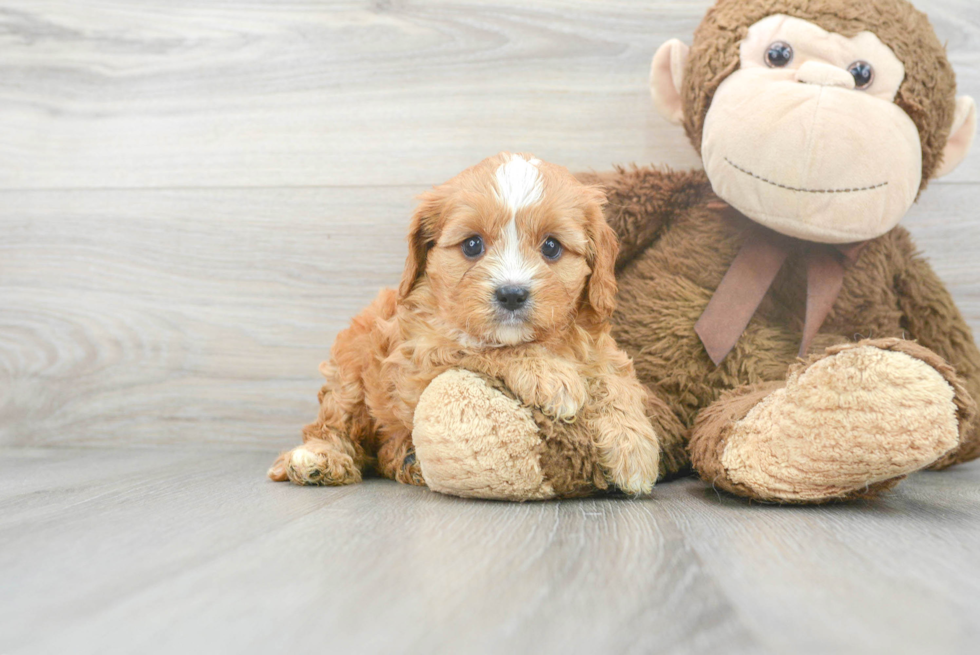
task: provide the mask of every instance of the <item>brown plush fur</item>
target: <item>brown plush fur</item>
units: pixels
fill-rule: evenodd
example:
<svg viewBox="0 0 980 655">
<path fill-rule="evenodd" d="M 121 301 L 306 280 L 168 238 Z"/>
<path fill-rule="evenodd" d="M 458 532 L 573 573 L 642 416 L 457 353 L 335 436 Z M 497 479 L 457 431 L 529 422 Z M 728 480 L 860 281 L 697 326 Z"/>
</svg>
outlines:
<svg viewBox="0 0 980 655">
<path fill-rule="evenodd" d="M 538 414 L 543 436 L 541 465 L 564 495 L 578 495 L 584 477 L 592 489 L 597 460 L 611 482 L 635 494 L 649 490 L 657 476 L 658 447 L 653 430 L 644 413 L 647 391 L 637 382 L 629 360 L 611 339 L 608 319 L 614 307 L 616 241 L 601 212 L 602 193 L 578 183 L 565 169 L 532 159 L 531 173 L 541 176 L 541 198 L 516 214 L 508 209 L 495 175 L 503 163 L 526 156 L 503 153 L 468 170 L 424 196 L 410 228 L 410 251 L 400 291 L 386 290 L 336 338 L 329 362 L 320 367 L 327 380 L 319 396 L 321 406 L 318 420 L 303 430 L 304 445 L 280 456 L 269 472 L 271 478 L 305 484 L 345 484 L 359 481 L 368 469 L 409 484 L 425 484 L 411 441 L 415 409 L 424 390 L 440 373 L 459 367 L 496 379 Z M 518 225 L 522 255 L 536 271 L 530 283 L 532 305 L 524 326 L 529 333 L 517 343 L 498 342 L 500 314 L 494 302 L 494 256 L 508 241 L 507 223 Z M 549 234 L 558 238 L 566 250 L 559 259 L 542 264 L 539 246 Z M 466 258 L 459 244 L 479 233 L 487 243 L 486 257 Z M 556 421 L 576 424 L 564 434 L 584 433 L 562 443 L 562 434 L 548 428 Z"/>
<path fill-rule="evenodd" d="M 838 357 L 873 367 L 890 386 L 871 396 L 875 411 L 886 412 L 890 401 L 899 409 L 922 402 L 922 416 L 947 417 L 949 425 L 921 439 L 934 445 L 925 447 L 901 425 L 886 427 L 850 411 L 847 405 L 868 392 L 860 386 L 865 371 L 839 365 L 824 384 L 841 384 L 824 400 L 831 433 L 821 437 L 821 427 L 801 436 L 798 422 L 781 429 L 774 403 L 807 402 L 806 394 L 791 395 L 787 387 L 816 379 L 795 366 L 805 313 L 807 281 L 803 242 L 789 257 L 733 351 L 715 368 L 693 328 L 744 242 L 751 223 L 714 195 L 705 173 L 652 168 L 635 168 L 580 176 L 585 182 L 604 184 L 608 194 L 607 217 L 622 241 L 617 265 L 620 293 L 614 335 L 633 357 L 638 376 L 664 403 L 666 412 L 679 420 L 678 434 L 671 434 L 667 417 L 660 419 L 662 443 L 674 445 L 663 457 L 684 471 L 689 452 L 701 477 L 717 486 L 753 498 L 786 502 L 815 502 L 869 495 L 890 487 L 917 466 L 943 467 L 980 456 L 980 430 L 975 402 L 980 396 L 980 355 L 969 329 L 944 286 L 916 250 L 907 232 L 899 227 L 867 243 L 856 262 L 846 267 L 842 291 L 809 349 L 818 359 Z M 917 125 L 923 154 L 921 191 L 940 164 L 955 109 L 955 78 L 942 46 L 925 16 L 904 0 L 718 0 L 698 28 L 687 60 L 681 92 L 685 130 L 699 153 L 704 121 L 717 88 L 739 65 L 739 45 L 750 26 L 769 15 L 786 14 L 848 37 L 870 30 L 904 63 L 906 74 L 895 101 Z M 888 479 L 877 479 L 870 467 L 864 485 L 807 484 L 806 475 L 782 493 L 779 479 L 769 489 L 744 482 L 766 467 L 740 477 L 725 465 L 745 456 L 745 441 L 763 445 L 759 455 L 780 466 L 778 453 L 831 452 L 846 466 L 851 442 L 855 459 L 862 457 L 858 440 L 871 445 L 871 460 L 888 461 L 888 438 L 912 439 L 904 453 L 899 446 L 893 455 L 910 463 Z M 862 338 L 871 338 L 859 359 L 839 349 Z M 818 419 L 800 414 L 799 419 L 820 426 Z M 801 405 L 779 410 L 807 413 Z M 813 461 L 802 466 L 823 467 L 828 461 Z M 827 440 L 841 444 L 826 451 Z M 691 440 L 687 451 L 676 445 Z M 907 456 L 919 450 L 919 461 Z"/>
<path fill-rule="evenodd" d="M 719 0 L 707 13 L 695 34 L 686 67 L 682 92 L 685 109 L 684 127 L 694 147 L 700 152 L 702 128 L 714 94 L 721 82 L 739 66 L 739 45 L 751 25 L 772 14 L 784 14 L 812 22 L 824 29 L 850 37 L 864 30 L 873 32 L 905 64 L 906 76 L 894 101 L 915 121 L 922 145 L 922 190 L 940 163 L 955 109 L 956 78 L 946 56 L 944 46 L 937 38 L 926 16 L 904 0 Z"/>
<path fill-rule="evenodd" d="M 655 168 L 634 168 L 601 175 L 581 175 L 584 181 L 604 184 L 607 194 L 606 216 L 623 243 L 617 265 L 620 290 L 613 334 L 632 357 L 639 378 L 662 400 L 671 416 L 660 416 L 660 426 L 676 425 L 677 435 L 661 430 L 661 443 L 674 445 L 662 457 L 676 463 L 676 473 L 691 465 L 683 448 L 697 419 L 715 425 L 699 434 L 716 436 L 690 445 L 703 478 L 723 488 L 755 498 L 758 494 L 724 481 L 719 450 L 724 426 L 734 421 L 785 380 L 796 359 L 805 308 L 806 271 L 803 258 L 791 255 L 735 348 L 718 368 L 711 362 L 693 328 L 743 242 L 749 222 L 732 214 L 715 195 L 703 171 L 679 172 Z M 980 397 L 980 356 L 969 329 L 945 287 L 916 250 L 906 230 L 899 227 L 867 244 L 857 262 L 847 268 L 842 291 L 810 350 L 816 353 L 865 337 L 913 339 L 933 353 L 918 356 L 938 370 L 953 386 L 960 423 L 960 446 L 932 465 L 939 468 L 980 456 L 980 435 L 975 399 Z M 861 492 L 869 493 L 892 486 L 892 480 Z M 724 394 L 728 401 L 711 408 Z"/>
</svg>

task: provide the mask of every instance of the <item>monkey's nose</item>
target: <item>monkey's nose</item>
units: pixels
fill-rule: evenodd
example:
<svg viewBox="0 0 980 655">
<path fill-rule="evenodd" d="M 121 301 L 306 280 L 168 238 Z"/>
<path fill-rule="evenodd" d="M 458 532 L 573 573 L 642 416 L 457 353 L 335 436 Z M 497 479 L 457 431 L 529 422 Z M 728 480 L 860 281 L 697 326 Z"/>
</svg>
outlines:
<svg viewBox="0 0 980 655">
<path fill-rule="evenodd" d="M 529 296 L 528 288 L 516 286 L 503 286 L 496 289 L 495 293 L 495 297 L 498 303 L 505 309 L 511 311 L 515 311 L 523 307 Z"/>
<path fill-rule="evenodd" d="M 795 75 L 796 81 L 808 84 L 837 87 L 848 89 L 855 89 L 855 82 L 853 76 L 847 71 L 839 67 L 815 61 L 807 61 L 800 66 Z"/>
</svg>

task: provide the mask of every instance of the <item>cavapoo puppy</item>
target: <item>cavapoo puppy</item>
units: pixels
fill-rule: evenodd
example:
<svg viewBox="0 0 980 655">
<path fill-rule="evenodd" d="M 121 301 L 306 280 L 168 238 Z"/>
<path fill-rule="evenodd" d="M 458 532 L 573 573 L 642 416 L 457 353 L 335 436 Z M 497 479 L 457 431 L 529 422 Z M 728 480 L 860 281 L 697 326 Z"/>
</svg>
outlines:
<svg viewBox="0 0 980 655">
<path fill-rule="evenodd" d="M 594 436 L 600 463 L 610 483 L 631 494 L 649 493 L 657 477 L 659 456 L 658 438 L 644 411 L 648 391 L 636 380 L 630 359 L 614 343 L 608 322 L 617 295 L 614 268 L 618 244 L 602 213 L 603 193 L 579 182 L 566 169 L 523 154 L 502 153 L 485 160 L 423 195 L 411 222 L 406 267 L 398 290 L 384 290 L 337 338 L 328 361 L 320 366 L 327 381 L 319 393 L 319 419 L 303 429 L 303 445 L 280 455 L 268 473 L 271 478 L 303 484 L 338 485 L 359 482 L 369 470 L 405 483 L 425 485 L 412 445 L 413 415 L 420 396 L 432 379 L 451 368 L 464 368 L 502 381 L 522 402 L 562 421 L 584 421 Z"/>
</svg>

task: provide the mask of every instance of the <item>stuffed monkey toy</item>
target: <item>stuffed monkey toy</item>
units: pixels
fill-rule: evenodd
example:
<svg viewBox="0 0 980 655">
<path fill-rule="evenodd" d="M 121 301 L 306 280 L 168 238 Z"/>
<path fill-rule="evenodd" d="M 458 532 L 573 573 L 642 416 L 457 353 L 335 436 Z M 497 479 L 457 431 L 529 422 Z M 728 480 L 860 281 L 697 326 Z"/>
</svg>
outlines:
<svg viewBox="0 0 980 655">
<path fill-rule="evenodd" d="M 974 100 L 955 96 L 955 78 L 942 46 L 925 16 L 904 0 L 719 0 L 700 24 L 690 48 L 675 39 L 663 45 L 652 60 L 651 89 L 656 108 L 670 120 L 683 126 L 705 169 L 689 171 L 636 167 L 580 177 L 604 186 L 609 198 L 605 214 L 622 242 L 617 267 L 619 293 L 613 336 L 633 358 L 639 378 L 650 390 L 649 415 L 661 440 L 661 480 L 695 470 L 705 482 L 740 496 L 770 502 L 815 503 L 875 495 L 922 468 L 941 469 L 980 456 L 980 351 L 949 293 L 898 223 L 930 181 L 951 171 L 968 153 L 977 124 Z M 597 488 L 586 444 L 572 449 L 577 456 L 544 462 L 545 442 L 564 440 L 560 430 L 486 381 L 456 370 L 433 382 L 416 411 L 415 443 L 427 484 L 449 494 L 522 499 L 581 494 Z M 489 452 L 498 461 L 509 452 L 511 468 L 481 467 Z M 470 414 L 483 422 L 460 424 L 459 416 Z M 488 411 L 495 402 L 507 412 Z"/>
</svg>

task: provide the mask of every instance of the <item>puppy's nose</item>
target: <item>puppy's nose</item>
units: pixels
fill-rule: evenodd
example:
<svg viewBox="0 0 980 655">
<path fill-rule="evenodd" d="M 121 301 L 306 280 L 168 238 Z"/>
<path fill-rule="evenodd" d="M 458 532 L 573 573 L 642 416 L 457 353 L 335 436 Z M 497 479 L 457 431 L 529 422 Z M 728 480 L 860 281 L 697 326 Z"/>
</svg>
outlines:
<svg viewBox="0 0 980 655">
<path fill-rule="evenodd" d="M 495 296 L 498 303 L 507 310 L 514 311 L 523 307 L 529 296 L 529 292 L 527 288 L 516 286 L 504 286 L 496 289 Z"/>
</svg>

